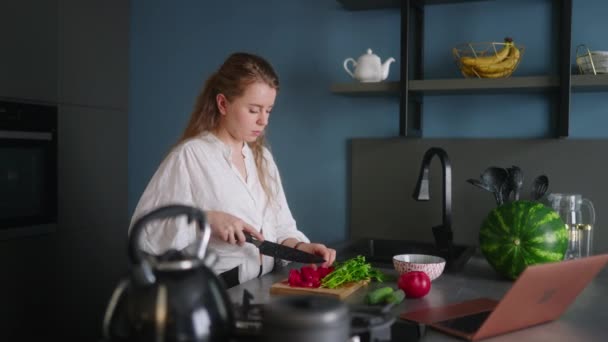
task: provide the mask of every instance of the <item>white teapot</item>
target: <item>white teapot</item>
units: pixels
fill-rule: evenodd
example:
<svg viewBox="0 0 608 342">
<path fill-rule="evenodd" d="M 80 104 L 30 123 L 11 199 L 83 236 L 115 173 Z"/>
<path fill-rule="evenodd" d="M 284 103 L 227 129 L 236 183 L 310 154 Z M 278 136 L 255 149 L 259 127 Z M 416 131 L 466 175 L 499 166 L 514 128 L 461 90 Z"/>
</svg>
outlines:
<svg viewBox="0 0 608 342">
<path fill-rule="evenodd" d="M 389 74 L 390 63 L 395 62 L 395 58 L 389 57 L 382 65 L 380 57 L 372 53 L 372 49 L 368 49 L 366 54 L 360 56 L 356 62 L 353 58 L 347 58 L 343 63 L 345 71 L 360 82 L 379 82 L 385 80 Z M 354 68 L 354 73 L 348 68 L 348 62 L 352 62 Z"/>
</svg>

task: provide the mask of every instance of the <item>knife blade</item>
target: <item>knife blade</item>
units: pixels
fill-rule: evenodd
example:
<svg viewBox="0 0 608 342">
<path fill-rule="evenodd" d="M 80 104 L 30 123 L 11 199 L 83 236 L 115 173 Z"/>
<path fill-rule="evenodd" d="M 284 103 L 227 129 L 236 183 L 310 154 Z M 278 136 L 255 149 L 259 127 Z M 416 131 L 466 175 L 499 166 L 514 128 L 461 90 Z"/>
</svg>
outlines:
<svg viewBox="0 0 608 342">
<path fill-rule="evenodd" d="M 266 255 L 285 260 L 303 263 L 324 263 L 325 261 L 322 257 L 276 243 L 268 241 L 260 241 L 256 239 L 249 233 L 243 232 L 246 238 L 246 241 L 256 246 L 260 251 L 260 253 Z"/>
</svg>

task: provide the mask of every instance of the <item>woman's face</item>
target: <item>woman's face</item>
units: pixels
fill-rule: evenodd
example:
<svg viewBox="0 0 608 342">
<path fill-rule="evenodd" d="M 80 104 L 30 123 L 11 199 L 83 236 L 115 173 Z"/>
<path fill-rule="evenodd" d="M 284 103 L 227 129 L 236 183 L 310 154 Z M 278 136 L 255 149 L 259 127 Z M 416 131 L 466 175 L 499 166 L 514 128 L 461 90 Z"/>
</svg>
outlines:
<svg viewBox="0 0 608 342">
<path fill-rule="evenodd" d="M 218 94 L 217 99 L 217 104 L 221 114 L 220 127 L 230 135 L 232 139 L 238 142 L 253 142 L 264 133 L 264 130 L 268 123 L 270 113 L 273 107 L 277 93 L 275 89 L 262 82 L 256 82 L 247 86 L 242 96 L 235 98 L 229 102 L 223 94 Z"/>
</svg>

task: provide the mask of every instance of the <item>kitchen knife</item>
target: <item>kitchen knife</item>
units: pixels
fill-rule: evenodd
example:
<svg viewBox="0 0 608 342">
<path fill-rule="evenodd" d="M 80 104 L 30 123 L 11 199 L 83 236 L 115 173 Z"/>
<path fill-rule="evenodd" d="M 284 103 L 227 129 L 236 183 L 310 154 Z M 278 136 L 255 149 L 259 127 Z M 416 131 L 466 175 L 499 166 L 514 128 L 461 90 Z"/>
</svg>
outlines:
<svg viewBox="0 0 608 342">
<path fill-rule="evenodd" d="M 260 251 L 260 253 L 266 255 L 285 260 L 303 263 L 324 263 L 325 261 L 322 257 L 279 244 L 268 241 L 260 241 L 254 238 L 249 233 L 243 232 L 246 238 L 246 241 L 256 246 Z"/>
</svg>

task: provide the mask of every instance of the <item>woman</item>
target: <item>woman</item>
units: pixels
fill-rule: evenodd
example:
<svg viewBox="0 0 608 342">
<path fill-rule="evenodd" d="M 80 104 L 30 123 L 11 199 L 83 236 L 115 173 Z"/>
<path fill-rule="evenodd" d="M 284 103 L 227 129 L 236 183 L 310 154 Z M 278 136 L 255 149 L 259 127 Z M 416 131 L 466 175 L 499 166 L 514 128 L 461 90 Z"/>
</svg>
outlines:
<svg viewBox="0 0 608 342">
<path fill-rule="evenodd" d="M 261 254 L 254 245 L 246 243 L 243 233 L 248 232 L 260 241 L 265 239 L 321 256 L 326 260 L 325 266 L 331 265 L 335 261 L 336 251 L 321 244 L 313 243 L 297 228 L 287 203 L 277 167 L 270 152 L 265 146 L 265 131 L 279 86 L 278 77 L 270 64 L 261 57 L 245 53 L 236 53 L 231 55 L 207 81 L 197 100 L 187 127 L 176 145 L 162 163 L 147 186 L 135 210 L 132 223 L 143 214 L 159 206 L 176 203 L 187 204 L 202 208 L 205 212 L 213 234 L 208 248 L 219 256 L 219 262 L 213 267 L 230 287 L 271 271 L 275 259 Z M 184 217 L 146 227 L 142 247 L 148 253 L 159 254 L 170 248 L 182 249 L 193 243 L 197 237 L 196 227 L 188 225 Z"/>
</svg>

